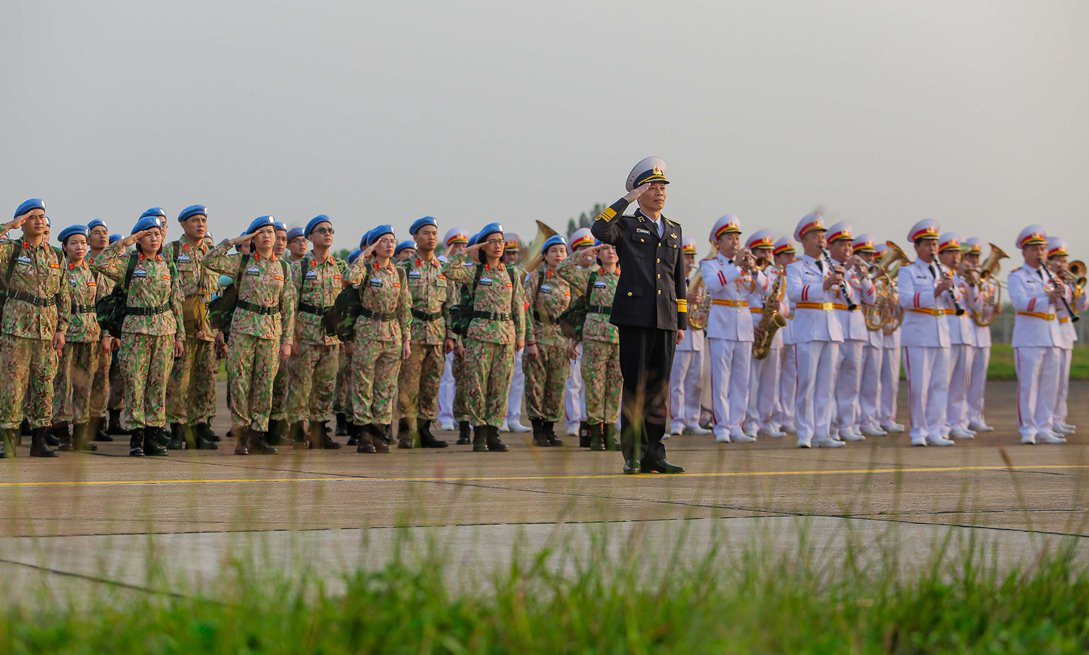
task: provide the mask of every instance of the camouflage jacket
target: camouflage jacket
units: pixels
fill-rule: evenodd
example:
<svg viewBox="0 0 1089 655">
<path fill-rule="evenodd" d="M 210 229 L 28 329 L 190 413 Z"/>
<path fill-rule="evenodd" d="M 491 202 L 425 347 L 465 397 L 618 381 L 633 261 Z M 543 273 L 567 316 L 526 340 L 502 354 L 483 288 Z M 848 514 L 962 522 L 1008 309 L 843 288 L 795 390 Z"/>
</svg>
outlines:
<svg viewBox="0 0 1089 655">
<path fill-rule="evenodd" d="M 466 256 L 462 253 L 450 259 L 444 266 L 444 272 L 449 279 L 472 288 L 477 266 L 483 266 L 473 301 L 474 316 L 464 337 L 479 341 L 503 344 L 511 344 L 524 339 L 526 333 L 525 314 L 525 297 L 521 279 L 516 275 L 512 277 L 506 266 L 501 263 L 494 268 L 465 261 Z"/>
<path fill-rule="evenodd" d="M 197 303 L 207 305 L 217 284 L 218 276 L 199 264 L 209 251 L 203 242 L 194 249 L 184 237 L 166 245 L 162 253 L 174 264 L 182 295 L 186 305 Z M 191 334 L 187 328 L 187 337 L 209 342 L 214 341 L 215 332 L 206 318 L 206 309 L 203 314 L 204 320 L 191 322 Z M 190 311 L 183 305 L 183 311 Z"/>
<path fill-rule="evenodd" d="M 98 297 L 98 280 L 100 276 L 89 269 L 85 260 L 77 264 L 67 261 L 65 271 L 65 281 L 68 286 L 71 305 L 71 313 L 65 341 L 83 343 L 96 341 L 102 336 L 94 306 Z"/>
<path fill-rule="evenodd" d="M 384 267 L 373 261 L 364 261 L 361 256 L 349 271 L 348 276 L 349 283 L 359 288 L 363 312 L 355 322 L 355 339 L 367 339 L 379 341 L 400 341 L 403 335 L 408 335 L 411 314 L 412 300 L 406 281 L 405 272 L 389 260 Z"/>
<path fill-rule="evenodd" d="M 430 345 L 441 345 L 445 338 L 457 337 L 448 329 L 447 314 L 449 308 L 457 298 L 458 285 L 448 281 L 442 270 L 442 263 L 436 258 L 432 258 L 428 263 L 417 257 L 406 260 L 401 265 L 405 272 L 409 290 L 413 301 L 410 332 L 412 342 Z"/>
<path fill-rule="evenodd" d="M 526 277 L 525 290 L 527 308 L 527 323 L 526 342 L 552 346 L 565 345 L 568 341 L 563 335 L 557 321 L 560 315 L 568 308 L 571 298 L 571 289 L 567 281 L 542 264 L 542 268 Z"/>
<path fill-rule="evenodd" d="M 619 275 L 619 268 L 613 273 L 607 273 L 598 267 L 582 268 L 577 265 L 577 258 L 571 257 L 562 263 L 558 270 L 560 276 L 568 281 L 576 298 L 584 298 L 591 274 L 596 272 L 588 303 L 590 309 L 587 313 L 583 326 L 583 339 L 611 343 L 619 343 L 618 328 L 609 322 L 609 313 L 604 313 L 611 310 Z"/>
<path fill-rule="evenodd" d="M 322 315 L 318 311 L 331 307 L 343 288 L 342 279 L 346 271 L 346 263 L 329 254 L 323 263 L 318 261 L 309 253 L 292 264 L 292 282 L 297 292 L 298 304 L 295 326 L 295 338 L 297 343 L 305 343 L 327 345 L 339 344 L 340 340 L 335 336 L 327 335 L 322 323 Z"/>
<path fill-rule="evenodd" d="M 2 333 L 26 338 L 51 340 L 56 332 L 66 332 L 68 328 L 70 305 L 68 286 L 62 283 L 62 257 L 57 249 L 45 243 L 35 247 L 22 239 L 0 242 L 0 275 L 6 275 L 14 260 L 14 267 L 6 290 L 7 298 L 3 308 Z"/>
<path fill-rule="evenodd" d="M 85 259 L 89 269 L 95 278 L 96 284 L 96 293 L 95 302 L 111 294 L 117 284 L 107 276 L 95 270 L 94 267 L 96 257 L 88 253 Z M 96 256 L 101 257 L 104 251 Z"/>
<path fill-rule="evenodd" d="M 295 286 L 285 279 L 283 262 L 275 256 L 264 258 L 256 253 L 248 257 L 238 290 L 238 305 L 235 310 L 231 324 L 231 334 L 239 333 L 265 339 L 279 339 L 282 345 L 293 342 L 296 305 Z M 224 240 L 205 255 L 200 263 L 208 269 L 234 278 L 238 277 L 243 256 L 229 253 L 232 247 L 229 240 Z M 265 310 L 246 310 L 245 304 L 265 308 Z"/>
<path fill-rule="evenodd" d="M 120 284 L 124 283 L 130 256 L 138 257 L 127 292 L 127 308 L 163 309 L 149 314 L 130 313 L 126 315 L 121 332 L 163 336 L 168 335 L 183 334 L 182 299 L 176 276 L 172 274 L 170 264 L 160 255 L 148 257 L 142 254 L 126 252 L 119 241 L 104 250 L 94 261 L 90 270 L 102 273 Z"/>
</svg>

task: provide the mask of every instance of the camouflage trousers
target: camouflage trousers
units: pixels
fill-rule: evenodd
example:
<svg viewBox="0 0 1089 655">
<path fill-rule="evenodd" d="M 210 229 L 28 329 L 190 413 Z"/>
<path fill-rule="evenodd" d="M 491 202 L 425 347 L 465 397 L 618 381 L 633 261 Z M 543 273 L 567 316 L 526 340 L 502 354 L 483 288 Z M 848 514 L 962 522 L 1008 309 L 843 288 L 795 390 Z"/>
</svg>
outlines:
<svg viewBox="0 0 1089 655">
<path fill-rule="evenodd" d="M 129 430 L 147 426 L 162 427 L 166 425 L 166 415 L 165 406 L 167 386 L 173 362 L 174 335 L 155 335 L 132 333 L 122 333 L 119 355 L 119 364 L 121 372 L 123 391 L 121 422 L 122 427 Z"/>
<path fill-rule="evenodd" d="M 56 372 L 58 356 L 50 341 L 19 337 L 4 333 L 0 339 L 0 369 L 10 376 L 0 388 L 0 428 L 11 429 L 19 427 L 24 415 L 24 398 L 26 402 L 25 414 L 32 429 L 51 425 L 53 396 L 53 379 Z"/>
<path fill-rule="evenodd" d="M 107 352 L 100 347 L 97 349 L 95 370 L 91 384 L 90 407 L 90 418 L 95 419 L 104 418 L 107 414 L 107 401 L 110 394 L 110 382 L 112 375 L 112 352 Z"/>
<path fill-rule="evenodd" d="M 508 392 L 513 372 L 514 344 L 502 344 L 465 339 L 465 374 L 462 379 L 467 380 L 467 404 L 469 415 L 468 419 L 472 425 L 487 425 L 499 428 L 506 415 Z"/>
<path fill-rule="evenodd" d="M 107 407 L 111 410 L 121 410 L 123 402 L 123 382 L 119 358 L 119 347 L 113 351 L 111 358 L 111 365 L 109 368 L 109 390 Z"/>
<path fill-rule="evenodd" d="M 273 381 L 272 400 L 270 415 L 270 420 L 284 420 L 288 417 L 287 408 L 288 384 L 288 362 L 281 362 Z"/>
<path fill-rule="evenodd" d="M 228 345 L 227 368 L 230 394 L 229 403 L 233 426 L 237 428 L 248 428 L 258 432 L 267 432 L 271 409 L 274 378 L 279 368 L 280 339 L 264 339 L 243 333 L 232 333 Z"/>
<path fill-rule="evenodd" d="M 76 425 L 89 423 L 91 415 L 91 386 L 100 358 L 98 352 L 100 343 L 96 340 L 91 342 L 66 342 L 58 367 L 53 386 L 52 420 L 54 424 L 66 422 Z"/>
<path fill-rule="evenodd" d="M 182 358 L 174 362 L 167 397 L 167 420 L 171 423 L 189 424 L 206 423 L 210 425 L 216 410 L 216 383 L 218 368 L 214 342 L 188 337 L 185 342 L 185 351 Z"/>
<path fill-rule="evenodd" d="M 338 358 L 338 364 L 333 405 L 334 412 L 346 414 L 350 418 L 352 414 L 351 401 L 351 363 L 350 344 L 342 344 Z"/>
<path fill-rule="evenodd" d="M 383 341 L 356 338 L 353 347 L 353 353 L 351 365 L 351 400 L 353 415 L 352 422 L 357 425 L 374 424 L 386 425 L 392 423 L 393 396 L 396 388 L 401 359 L 401 346 L 399 341 Z"/>
<path fill-rule="evenodd" d="M 567 345 L 547 345 L 538 343 L 536 357 L 523 352 L 522 362 L 525 375 L 524 391 L 527 411 L 530 419 L 552 422 L 562 421 L 564 417 L 563 397 L 566 380 L 570 370 L 570 363 L 567 357 Z"/>
<path fill-rule="evenodd" d="M 452 364 L 452 372 L 455 387 L 453 405 L 453 414 L 455 421 L 465 421 L 469 420 L 468 400 L 468 391 L 470 383 L 467 379 L 466 370 L 465 356 L 459 355 L 455 352 Z M 464 340 L 462 344 L 468 356 L 468 349 Z"/>
<path fill-rule="evenodd" d="M 431 345 L 412 342 L 410 357 L 402 364 L 398 383 L 399 391 L 399 412 L 401 417 L 411 419 L 419 418 L 425 421 L 435 420 L 438 416 L 438 400 L 439 384 L 445 364 L 445 357 L 442 344 Z"/>
<path fill-rule="evenodd" d="M 336 388 L 341 349 L 339 344 L 328 345 L 307 343 L 298 343 L 299 354 L 289 360 L 288 370 L 289 378 L 288 387 L 287 418 L 292 422 L 300 422 L 307 418 L 311 423 L 323 423 L 332 419 L 333 409 L 333 399 Z"/>
<path fill-rule="evenodd" d="M 583 344 L 583 352 L 581 370 L 584 385 L 587 421 L 591 423 L 614 423 L 619 418 L 621 393 L 623 388 L 619 357 L 619 344 L 601 341 L 587 340 Z"/>
</svg>

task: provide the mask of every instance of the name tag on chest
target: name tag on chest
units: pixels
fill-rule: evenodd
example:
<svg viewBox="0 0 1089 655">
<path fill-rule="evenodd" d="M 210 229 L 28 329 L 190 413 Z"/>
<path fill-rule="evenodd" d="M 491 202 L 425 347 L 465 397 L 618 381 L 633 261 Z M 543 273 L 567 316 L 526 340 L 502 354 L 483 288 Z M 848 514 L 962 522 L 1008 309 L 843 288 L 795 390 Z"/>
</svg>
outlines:
<svg viewBox="0 0 1089 655">
<path fill-rule="evenodd" d="M 260 275 L 260 269 L 256 267 L 248 267 L 245 274 L 252 276 L 256 276 Z"/>
<path fill-rule="evenodd" d="M 382 287 L 385 281 L 381 278 L 371 278 L 368 284 L 372 287 Z"/>
<path fill-rule="evenodd" d="M 18 257 L 17 260 L 18 263 L 28 265 L 32 263 L 30 258 L 24 255 Z"/>
<path fill-rule="evenodd" d="M 147 278 L 147 270 L 140 268 L 136 268 L 133 272 L 133 278 Z"/>
<path fill-rule="evenodd" d="M 413 271 L 409 271 L 408 276 L 409 279 L 420 279 L 422 276 L 421 272 L 417 270 L 411 270 Z"/>
<path fill-rule="evenodd" d="M 652 234 L 650 231 L 644 228 L 636 228 L 635 231 L 636 234 L 646 235 L 647 236 L 651 236 Z"/>
<path fill-rule="evenodd" d="M 607 286 L 605 282 L 603 281 L 595 281 L 594 286 L 595 289 L 605 289 Z"/>
<path fill-rule="evenodd" d="M 306 279 L 315 279 L 317 278 L 317 274 L 315 271 L 311 270 L 306 273 L 305 276 Z"/>
<path fill-rule="evenodd" d="M 487 277 L 481 277 L 479 280 L 479 284 L 482 286 L 489 286 L 491 285 L 493 281 L 491 278 Z"/>
<path fill-rule="evenodd" d="M 542 284 L 540 287 L 540 292 L 543 293 L 551 293 L 552 289 L 551 285 L 547 284 Z"/>
<path fill-rule="evenodd" d="M 180 254 L 177 259 L 177 262 L 182 263 L 188 263 L 192 261 L 191 257 L 190 256 L 185 254 Z"/>
</svg>

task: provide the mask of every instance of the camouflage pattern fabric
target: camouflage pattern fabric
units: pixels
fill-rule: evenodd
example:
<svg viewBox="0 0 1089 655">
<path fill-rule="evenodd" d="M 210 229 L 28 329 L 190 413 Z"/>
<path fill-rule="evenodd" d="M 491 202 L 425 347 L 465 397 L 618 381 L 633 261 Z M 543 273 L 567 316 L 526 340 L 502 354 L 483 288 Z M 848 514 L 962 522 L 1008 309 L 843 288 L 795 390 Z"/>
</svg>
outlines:
<svg viewBox="0 0 1089 655">
<path fill-rule="evenodd" d="M 622 387 L 622 379 L 619 356 L 619 342 L 588 340 L 584 342 L 581 369 L 584 384 L 587 421 L 591 423 L 614 423 L 619 418 Z"/>
<path fill-rule="evenodd" d="M 469 409 L 468 390 L 471 383 L 466 374 L 465 356 L 455 352 L 451 367 L 454 380 L 454 395 L 452 411 L 455 421 L 461 422 L 470 420 Z M 466 343 L 463 339 L 458 341 L 464 349 Z"/>
<path fill-rule="evenodd" d="M 352 383 L 352 422 L 358 425 L 375 424 L 384 425 L 392 423 L 393 395 L 396 384 L 396 374 L 401 364 L 401 344 L 396 341 L 381 341 L 357 338 L 353 350 L 351 371 Z"/>
<path fill-rule="evenodd" d="M 383 425 L 392 423 L 392 401 L 400 369 L 402 336 L 408 334 L 412 299 L 406 281 L 405 272 L 390 262 L 380 265 L 376 262 L 362 262 L 358 262 L 348 274 L 349 282 L 354 285 L 362 283 L 359 289 L 364 314 L 356 320 L 352 362 L 352 394 L 353 422 L 358 425 L 373 423 Z"/>
<path fill-rule="evenodd" d="M 403 362 L 398 382 L 399 394 L 399 413 L 401 417 L 409 419 L 436 420 L 438 416 L 438 401 L 439 385 L 445 363 L 445 357 L 442 345 L 433 345 L 413 342 L 409 358 Z"/>
<path fill-rule="evenodd" d="M 84 261 L 77 264 L 67 262 L 64 274 L 65 283 L 68 287 L 71 306 L 71 310 L 66 335 L 66 342 L 96 342 L 100 339 L 101 333 L 94 308 L 98 293 L 98 276 L 91 271 Z"/>
<path fill-rule="evenodd" d="M 5 333 L 0 336 L 0 370 L 4 370 L 8 378 L 8 383 L 0 386 L 0 428 L 7 429 L 18 428 L 24 416 L 24 400 L 26 417 L 33 428 L 51 425 L 53 396 L 53 381 L 57 366 L 57 354 L 50 343 L 40 339 L 20 337 Z"/>
<path fill-rule="evenodd" d="M 240 306 L 236 309 L 231 324 L 230 341 L 239 333 L 265 339 L 276 340 L 283 344 L 289 344 L 293 342 L 296 304 L 295 286 L 285 280 L 283 266 L 277 257 L 264 258 L 255 253 L 248 260 L 238 292 L 239 302 L 278 310 L 271 313 L 252 312 Z M 232 247 L 229 240 L 224 240 L 204 256 L 200 263 L 208 269 L 233 278 L 238 275 L 242 257 L 227 253 Z"/>
<path fill-rule="evenodd" d="M 576 298 L 580 298 L 585 294 L 591 272 L 596 272 L 595 281 L 588 304 L 592 306 L 611 307 L 619 278 L 619 267 L 614 273 L 608 273 L 598 267 L 582 268 L 576 265 L 577 258 L 571 257 L 564 261 L 559 268 L 558 272 L 560 276 L 568 281 L 571 289 Z M 601 341 L 609 343 L 619 343 L 618 328 L 609 322 L 609 314 L 588 311 L 583 329 L 583 341 Z"/>
<path fill-rule="evenodd" d="M 468 419 L 472 425 L 487 425 L 499 428 L 506 416 L 508 391 L 513 372 L 514 356 L 514 343 L 503 344 L 469 339 L 466 342 L 466 366 Z"/>
<path fill-rule="evenodd" d="M 119 354 L 119 363 L 124 387 L 121 417 L 121 427 L 130 430 L 147 426 L 162 427 L 166 426 L 166 413 L 165 408 L 166 388 L 173 362 L 174 335 L 159 335 L 126 331 L 122 336 Z"/>
<path fill-rule="evenodd" d="M 111 383 L 118 373 L 112 372 L 113 353 L 99 348 L 96 367 L 91 386 L 90 410 L 92 418 L 105 418 L 107 414 L 107 401 L 111 395 Z M 96 284 L 96 291 L 95 302 L 109 295 L 117 284 L 106 276 L 92 271 L 95 276 Z M 94 256 L 89 256 L 85 259 L 89 267 L 94 263 Z M 117 399 L 118 409 L 120 405 L 120 398 Z"/>
<path fill-rule="evenodd" d="M 233 427 L 238 428 L 247 428 L 260 432 L 267 432 L 272 405 L 273 382 L 279 366 L 279 344 L 277 340 L 257 337 L 241 331 L 235 335 L 233 331 L 228 347 L 227 368 L 228 372 L 229 402 Z"/>
<path fill-rule="evenodd" d="M 145 334 L 159 336 L 184 334 L 182 311 L 182 298 L 176 277 L 171 271 L 171 267 L 161 255 L 146 256 L 138 253 L 137 262 L 127 293 L 127 308 L 153 309 L 163 307 L 164 311 L 148 314 L 126 314 L 121 333 Z M 118 241 L 104 250 L 102 254 L 94 259 L 91 269 L 108 277 L 118 283 L 124 282 L 129 256 L 121 247 L 122 242 Z"/>
<path fill-rule="evenodd" d="M 208 321 L 206 307 L 217 285 L 217 275 L 200 264 L 210 249 L 202 242 L 195 247 L 183 238 L 165 245 L 164 252 L 174 263 L 183 301 L 183 319 L 185 330 L 185 355 L 174 363 L 167 398 L 167 418 L 170 423 L 192 424 L 204 422 L 210 424 L 215 412 L 218 367 L 214 347 L 215 332 Z"/>
<path fill-rule="evenodd" d="M 285 420 L 287 416 L 288 374 L 288 366 L 286 362 L 281 361 L 278 367 L 273 383 L 272 397 L 270 415 L 270 420 Z"/>
<path fill-rule="evenodd" d="M 300 353 L 289 360 L 288 373 L 288 396 L 287 417 L 290 422 L 299 422 L 307 418 L 311 423 L 323 423 L 332 419 L 334 408 L 334 394 L 340 390 L 340 364 L 342 357 L 342 346 L 338 344 L 328 345 L 309 343 L 298 343 Z M 337 411 L 349 413 L 347 409 L 339 408 L 347 406 L 347 398 L 343 398 L 344 405 L 337 405 Z M 346 397 L 351 382 L 344 382 L 343 392 Z M 344 375 L 348 374 L 346 365 Z"/>
<path fill-rule="evenodd" d="M 53 383 L 53 396 L 52 419 L 53 424 L 64 422 L 75 424 L 87 424 L 91 417 L 91 383 L 99 361 L 97 341 L 79 342 L 79 341 L 66 342 Z"/>
<path fill-rule="evenodd" d="M 324 423 L 332 418 L 333 402 L 341 356 L 340 340 L 325 333 L 320 314 L 305 310 L 331 307 L 343 287 L 342 282 L 347 264 L 330 256 L 319 262 L 312 252 L 292 264 L 293 283 L 299 291 L 299 310 L 296 317 L 294 338 L 300 352 L 289 360 L 287 368 L 287 399 L 286 418 L 293 423 L 308 419 L 312 422 Z"/>
<path fill-rule="evenodd" d="M 563 394 L 570 365 L 567 355 L 571 344 L 563 335 L 557 320 L 570 304 L 571 292 L 569 283 L 552 270 L 529 274 L 525 292 L 529 309 L 527 315 L 527 344 L 535 343 L 537 348 L 536 357 L 523 352 L 522 364 L 525 375 L 525 393 L 527 412 L 530 418 L 553 422 L 561 421 L 564 417 Z"/>
<path fill-rule="evenodd" d="M 333 405 L 335 413 L 344 413 L 350 417 L 352 414 L 351 402 L 350 398 L 351 392 L 351 378 L 350 373 L 351 363 L 350 344 L 342 347 L 338 356 L 337 371 Z"/>
<path fill-rule="evenodd" d="M 438 390 L 445 363 L 443 345 L 445 338 L 457 338 L 449 329 L 447 319 L 449 308 L 456 299 L 457 285 L 447 279 L 442 270 L 442 264 L 436 257 L 428 261 L 418 257 L 404 261 L 403 266 L 413 302 L 413 313 L 410 326 L 412 349 L 410 356 L 402 365 L 398 383 L 400 416 L 410 419 L 436 420 L 438 416 Z"/>
</svg>

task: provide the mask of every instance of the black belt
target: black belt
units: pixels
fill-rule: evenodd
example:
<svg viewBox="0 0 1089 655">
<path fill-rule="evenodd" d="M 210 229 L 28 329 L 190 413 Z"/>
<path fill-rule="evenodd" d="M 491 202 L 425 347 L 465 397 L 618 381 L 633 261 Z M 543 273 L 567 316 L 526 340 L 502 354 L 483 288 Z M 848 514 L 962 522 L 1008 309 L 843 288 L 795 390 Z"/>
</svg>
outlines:
<svg viewBox="0 0 1089 655">
<path fill-rule="evenodd" d="M 487 312 L 479 311 L 473 311 L 473 319 L 483 319 L 497 321 L 511 321 L 511 315 L 504 313 Z"/>
<path fill-rule="evenodd" d="M 71 313 L 76 314 L 93 313 L 97 311 L 94 305 L 89 305 L 73 304 L 71 307 Z"/>
<path fill-rule="evenodd" d="M 420 310 L 412 309 L 412 316 L 422 321 L 429 322 L 442 318 L 443 314 L 441 311 L 432 313 L 424 312 Z"/>
<path fill-rule="evenodd" d="M 319 307 L 303 302 L 299 302 L 298 307 L 298 311 L 315 315 L 322 316 L 329 310 L 329 307 Z"/>
<path fill-rule="evenodd" d="M 376 312 L 362 307 L 360 311 L 361 316 L 371 319 L 383 321 L 393 320 L 395 316 L 395 312 Z"/>
<path fill-rule="evenodd" d="M 236 306 L 247 311 L 264 315 L 270 315 L 278 313 L 279 309 L 276 307 L 270 307 L 251 303 L 242 300 L 238 300 Z"/>
<path fill-rule="evenodd" d="M 171 302 L 169 301 L 157 307 L 135 306 L 126 307 L 125 314 L 130 315 L 147 316 L 160 314 L 170 310 L 171 306 Z"/>
<path fill-rule="evenodd" d="M 592 305 L 588 307 L 588 313 L 595 313 L 602 314 L 607 316 L 611 315 L 611 306 L 596 305 Z"/>
<path fill-rule="evenodd" d="M 9 291 L 7 293 L 7 298 L 18 300 L 41 307 L 45 307 L 54 304 L 54 299 L 45 299 L 19 290 Z"/>
</svg>

